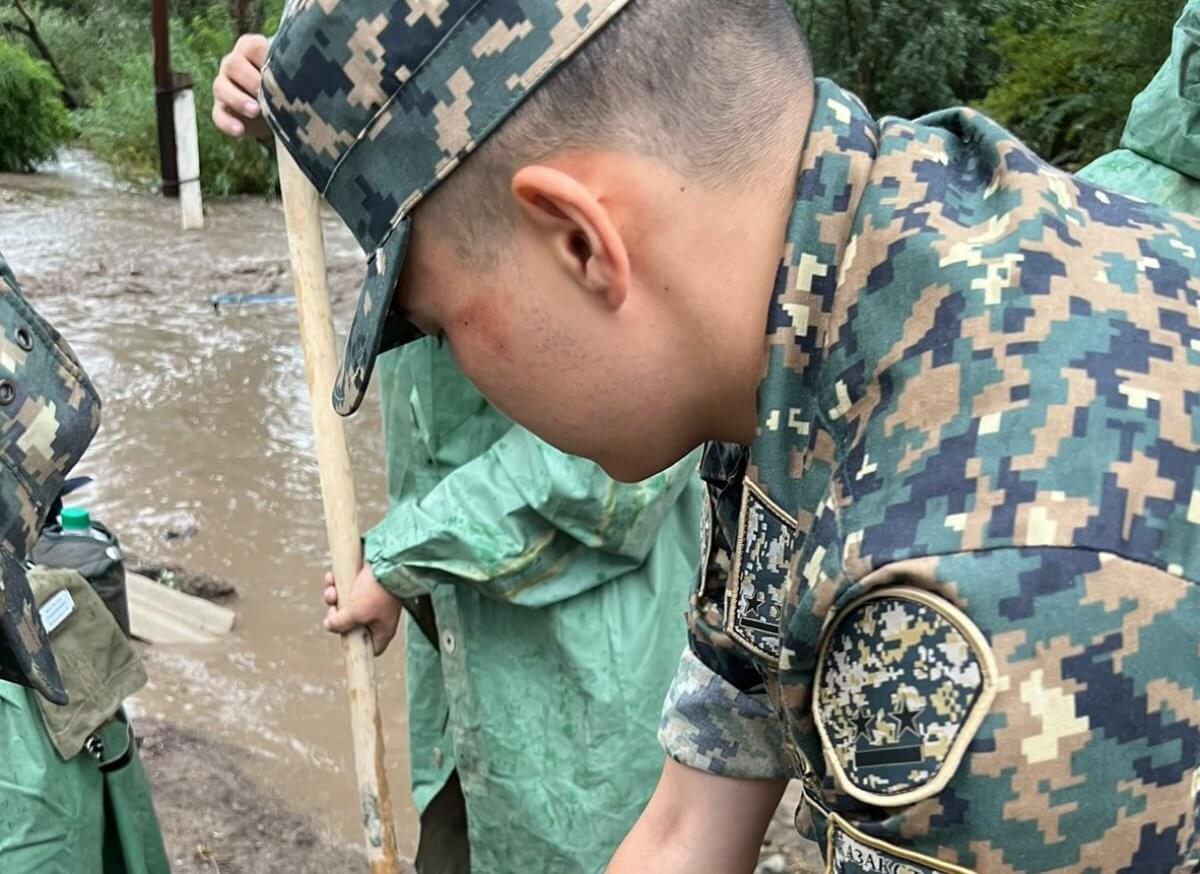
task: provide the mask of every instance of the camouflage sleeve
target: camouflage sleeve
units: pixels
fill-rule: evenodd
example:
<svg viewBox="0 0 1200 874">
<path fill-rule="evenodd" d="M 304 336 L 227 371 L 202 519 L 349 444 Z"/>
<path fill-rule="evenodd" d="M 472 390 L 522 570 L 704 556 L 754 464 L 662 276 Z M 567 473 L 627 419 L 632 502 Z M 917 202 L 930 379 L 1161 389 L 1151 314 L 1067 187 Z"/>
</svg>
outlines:
<svg viewBox="0 0 1200 874">
<path fill-rule="evenodd" d="M 729 444 L 710 443 L 704 448 L 699 471 L 705 486 L 701 517 L 701 551 L 697 584 L 690 599 L 688 617 L 689 642 L 696 659 L 739 691 L 757 693 L 763 690 L 765 673 L 774 669 L 770 659 L 756 657 L 745 645 L 730 634 L 726 620 L 726 610 L 734 548 L 737 539 L 748 454 L 746 448 Z"/>
<path fill-rule="evenodd" d="M 1161 568 L 1086 548 L 1000 548 L 902 560 L 872 570 L 839 595 L 832 614 L 820 609 L 817 596 L 803 598 L 792 625 L 818 644 L 810 662 L 800 650 L 781 678 L 794 689 L 811 679 L 812 699 L 794 701 L 797 722 L 811 712 L 815 738 L 805 756 L 825 777 L 820 799 L 809 805 L 818 831 L 831 835 L 839 858 L 878 854 L 889 860 L 939 859 L 975 870 L 1045 871 L 1050 870 L 1190 870 L 1200 859 L 1195 827 L 1200 771 L 1200 675 L 1194 620 L 1200 605 L 1200 589 L 1174 566 Z"/>
<path fill-rule="evenodd" d="M 714 774 L 747 779 L 774 779 L 792 776 L 785 748 L 782 722 L 767 692 L 767 678 L 775 676 L 774 664 L 754 653 L 728 632 L 725 615 L 732 551 L 739 516 L 746 457 L 744 448 L 711 443 L 705 450 L 700 470 L 706 486 L 702 510 L 701 554 L 698 583 L 691 599 L 688 620 L 689 642 L 668 695 L 659 734 L 662 747 L 673 760 L 692 768 Z"/>
<path fill-rule="evenodd" d="M 688 648 L 684 653 L 669 691 L 659 732 L 660 743 L 668 756 L 680 764 L 711 774 L 744 779 L 786 779 L 792 775 L 785 753 L 782 723 L 764 693 L 753 694 L 741 691 L 707 666 Z"/>
</svg>

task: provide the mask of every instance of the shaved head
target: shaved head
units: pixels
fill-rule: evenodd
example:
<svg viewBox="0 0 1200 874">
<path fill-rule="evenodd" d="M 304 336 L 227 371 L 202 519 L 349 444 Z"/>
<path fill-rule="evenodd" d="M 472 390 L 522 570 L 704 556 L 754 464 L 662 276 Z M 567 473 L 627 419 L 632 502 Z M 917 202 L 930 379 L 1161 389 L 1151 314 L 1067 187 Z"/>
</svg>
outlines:
<svg viewBox="0 0 1200 874">
<path fill-rule="evenodd" d="M 812 69 L 807 46 L 786 0 L 636 0 L 546 82 L 419 207 L 418 216 L 455 241 L 455 251 L 464 262 L 478 264 L 494 260 L 513 216 L 509 184 L 519 167 L 561 153 L 583 150 L 625 151 L 659 160 L 690 180 L 712 188 L 756 186 L 776 170 L 776 159 L 795 150 L 781 121 L 782 111 L 801 89 L 812 89 Z"/>
</svg>

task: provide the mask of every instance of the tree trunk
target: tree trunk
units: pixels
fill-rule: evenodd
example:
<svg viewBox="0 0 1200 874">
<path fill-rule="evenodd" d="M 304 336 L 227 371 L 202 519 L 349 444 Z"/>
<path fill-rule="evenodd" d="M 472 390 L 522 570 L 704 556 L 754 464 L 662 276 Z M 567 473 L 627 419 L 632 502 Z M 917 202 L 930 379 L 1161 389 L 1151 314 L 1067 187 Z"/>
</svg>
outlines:
<svg viewBox="0 0 1200 874">
<path fill-rule="evenodd" d="M 249 33 L 257 33 L 261 31 L 263 23 L 263 4 L 257 0 L 229 0 L 230 12 L 238 35 Z"/>
<path fill-rule="evenodd" d="M 35 21 L 21 0 L 12 0 L 15 7 L 27 24 L 27 28 L 21 30 L 29 39 L 50 67 L 62 87 L 62 100 L 68 109 L 77 109 L 81 107 L 82 103 L 67 81 L 59 65 L 38 31 Z"/>
</svg>

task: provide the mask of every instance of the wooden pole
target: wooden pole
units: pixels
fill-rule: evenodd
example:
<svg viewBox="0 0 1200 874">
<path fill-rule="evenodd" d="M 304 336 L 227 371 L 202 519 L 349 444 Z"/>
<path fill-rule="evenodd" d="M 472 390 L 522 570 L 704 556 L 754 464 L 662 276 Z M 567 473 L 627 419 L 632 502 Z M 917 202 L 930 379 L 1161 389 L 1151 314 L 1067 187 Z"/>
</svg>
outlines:
<svg viewBox="0 0 1200 874">
<path fill-rule="evenodd" d="M 177 146 L 177 167 L 179 175 L 179 194 L 183 230 L 203 229 L 204 223 L 200 177 L 200 165 L 197 120 L 194 93 L 190 86 L 175 92 L 173 99 L 173 115 Z"/>
<path fill-rule="evenodd" d="M 347 604 L 361 561 L 358 521 L 352 474 L 343 421 L 332 408 L 331 393 L 337 370 L 318 195 L 282 144 L 277 143 L 278 163 L 308 387 L 318 459 L 323 502 L 334 575 L 340 604 Z M 367 629 L 359 629 L 342 636 L 346 668 L 357 777 L 369 868 L 371 874 L 394 874 L 399 869 L 393 815 L 384 762 L 384 745 L 379 712 L 372 643 Z"/>
<path fill-rule="evenodd" d="M 175 85 L 170 68 L 168 0 L 152 0 L 151 11 L 151 20 L 156 112 L 162 193 L 168 197 L 177 197 L 179 176 L 177 168 L 173 104 Z"/>
</svg>

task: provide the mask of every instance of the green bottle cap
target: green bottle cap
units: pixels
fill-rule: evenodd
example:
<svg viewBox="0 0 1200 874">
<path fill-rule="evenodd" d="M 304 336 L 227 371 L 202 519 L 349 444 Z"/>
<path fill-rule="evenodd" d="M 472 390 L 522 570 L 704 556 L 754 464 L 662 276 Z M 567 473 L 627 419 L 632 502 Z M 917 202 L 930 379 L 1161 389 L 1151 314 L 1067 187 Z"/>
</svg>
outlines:
<svg viewBox="0 0 1200 874">
<path fill-rule="evenodd" d="M 91 525 L 90 513 L 86 508 L 78 507 L 71 507 L 63 509 L 60 515 L 60 524 L 63 531 L 86 531 L 90 529 Z"/>
</svg>

